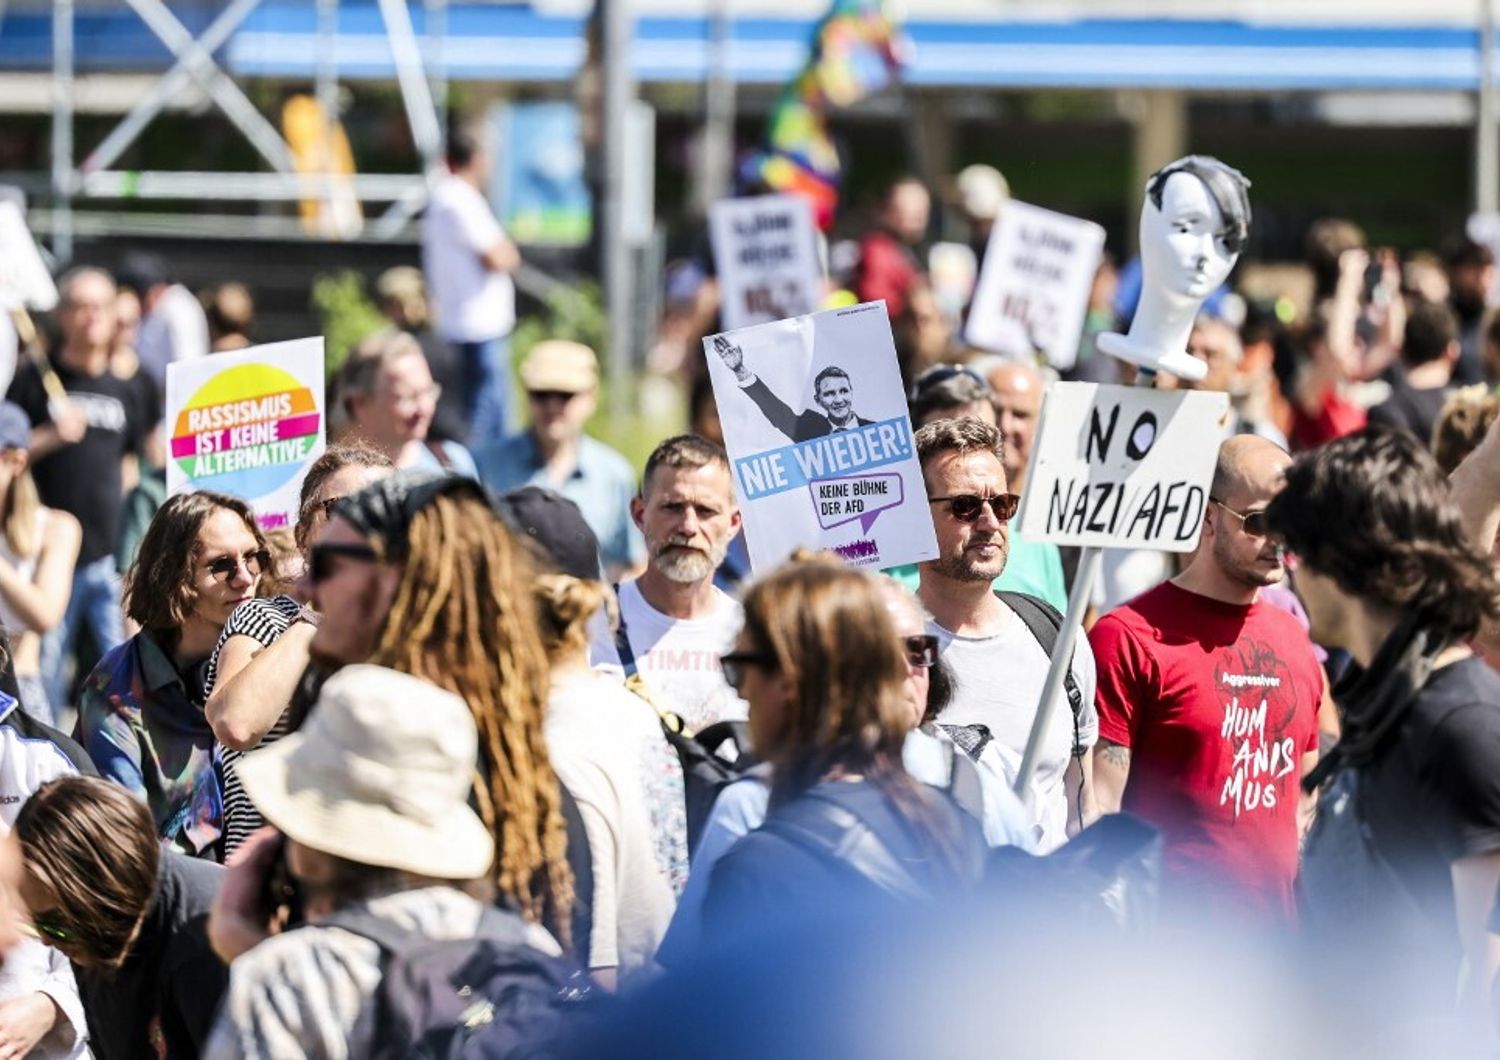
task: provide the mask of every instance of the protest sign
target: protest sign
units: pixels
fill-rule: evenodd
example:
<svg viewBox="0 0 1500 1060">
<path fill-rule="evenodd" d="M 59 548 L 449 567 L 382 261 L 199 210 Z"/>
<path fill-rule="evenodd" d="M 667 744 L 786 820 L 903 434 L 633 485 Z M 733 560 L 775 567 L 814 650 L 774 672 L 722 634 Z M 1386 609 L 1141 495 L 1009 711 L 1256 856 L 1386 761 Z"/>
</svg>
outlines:
<svg viewBox="0 0 1500 1060">
<path fill-rule="evenodd" d="M 727 331 L 762 323 L 811 313 L 819 306 L 821 274 L 811 213 L 806 200 L 790 194 L 715 201 L 710 210 L 710 231 L 719 283 L 721 319 Z"/>
<path fill-rule="evenodd" d="M 298 515 L 298 495 L 305 470 L 323 452 L 326 426 L 323 338 L 316 337 L 266 345 L 169 364 L 166 383 L 166 420 L 170 430 L 167 484 L 169 493 L 204 488 L 239 496 L 252 505 L 263 530 L 293 525 Z"/>
<path fill-rule="evenodd" d="M 876 302 L 773 322 L 705 338 L 704 346 L 744 523 L 752 567 L 765 571 L 799 546 L 832 550 L 853 566 L 888 567 L 935 558 L 936 545 L 885 305 Z"/>
<path fill-rule="evenodd" d="M 1196 545 L 1220 444 L 1224 440 L 1228 398 L 1224 393 L 1144 389 L 1085 383 L 1057 383 L 1047 390 L 1032 451 L 1017 527 L 1027 540 L 1096 547 L 1147 548 L 1178 552 L 1191 551 Z"/>
<path fill-rule="evenodd" d="M 31 309 L 49 312 L 58 303 L 58 291 L 27 227 L 20 208 L 14 201 L 0 199 L 0 310 Z"/>
<path fill-rule="evenodd" d="M 966 328 L 966 339 L 977 347 L 1025 357 L 1041 350 L 1051 365 L 1063 371 L 1075 364 L 1091 286 L 1102 255 L 1105 233 L 1100 225 L 1013 200 L 1004 205 L 989 241 Z"/>
</svg>

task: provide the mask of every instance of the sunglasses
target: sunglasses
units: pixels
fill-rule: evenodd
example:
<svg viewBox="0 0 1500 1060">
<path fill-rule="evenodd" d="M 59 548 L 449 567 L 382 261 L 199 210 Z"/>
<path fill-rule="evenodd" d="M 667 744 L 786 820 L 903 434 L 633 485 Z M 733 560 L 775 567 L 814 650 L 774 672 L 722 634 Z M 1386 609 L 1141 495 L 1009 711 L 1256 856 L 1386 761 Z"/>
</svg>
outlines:
<svg viewBox="0 0 1500 1060">
<path fill-rule="evenodd" d="M 1019 506 L 1020 495 L 1012 493 L 1005 493 L 990 497 L 968 494 L 929 498 L 929 504 L 947 503 L 954 518 L 965 523 L 972 523 L 978 519 L 985 506 L 989 506 L 998 521 L 1004 523 L 1013 518 Z"/>
<path fill-rule="evenodd" d="M 272 558 L 269 550 L 261 549 L 247 553 L 240 557 L 224 556 L 207 564 L 206 570 L 217 580 L 221 582 L 226 581 L 238 571 L 242 564 L 247 573 L 252 577 L 257 577 L 271 566 Z"/>
<path fill-rule="evenodd" d="M 38 934 L 58 942 L 70 942 L 73 936 L 71 932 L 50 920 L 33 915 L 30 921 Z"/>
<path fill-rule="evenodd" d="M 531 401 L 544 404 L 552 402 L 566 403 L 576 396 L 575 392 L 551 390 L 533 390 L 527 392 Z"/>
<path fill-rule="evenodd" d="M 380 558 L 376 551 L 368 545 L 349 543 L 319 543 L 313 545 L 309 552 L 308 577 L 315 584 L 325 581 L 333 575 L 338 556 L 370 563 L 378 562 Z"/>
<path fill-rule="evenodd" d="M 928 634 L 903 637 L 902 642 L 907 662 L 913 667 L 930 668 L 937 664 L 939 656 L 939 642 L 936 636 Z"/>
<path fill-rule="evenodd" d="M 966 376 L 987 390 L 990 386 L 978 372 L 967 366 L 952 364 L 942 364 L 930 368 L 915 380 L 909 393 L 909 399 L 915 401 L 928 390 L 961 375 Z"/>
<path fill-rule="evenodd" d="M 1245 532 L 1250 535 L 1260 537 L 1267 536 L 1270 532 L 1266 509 L 1261 509 L 1244 513 L 1237 511 L 1225 504 L 1217 498 L 1210 496 L 1209 501 L 1239 519 Z"/>
<path fill-rule="evenodd" d="M 763 668 L 775 667 L 775 659 L 768 654 L 752 652 L 731 652 L 720 657 L 720 665 L 726 683 L 738 693 L 745 678 L 745 671 L 748 667 L 755 666 Z"/>
</svg>

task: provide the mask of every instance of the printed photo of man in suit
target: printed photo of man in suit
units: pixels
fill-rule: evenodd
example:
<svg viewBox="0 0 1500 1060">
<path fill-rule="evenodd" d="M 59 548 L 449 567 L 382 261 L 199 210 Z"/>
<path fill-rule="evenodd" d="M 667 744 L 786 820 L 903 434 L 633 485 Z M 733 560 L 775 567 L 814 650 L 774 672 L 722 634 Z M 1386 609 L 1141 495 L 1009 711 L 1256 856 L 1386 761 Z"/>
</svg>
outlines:
<svg viewBox="0 0 1500 1060">
<path fill-rule="evenodd" d="M 797 414 L 744 365 L 743 351 L 722 335 L 713 338 L 713 347 L 735 376 L 739 386 L 757 406 L 776 429 L 794 442 L 802 442 L 861 426 L 868 426 L 876 422 L 857 415 L 853 408 L 852 384 L 848 372 L 836 366 L 829 366 L 820 371 L 814 379 L 814 400 L 821 412 L 807 409 Z"/>
</svg>

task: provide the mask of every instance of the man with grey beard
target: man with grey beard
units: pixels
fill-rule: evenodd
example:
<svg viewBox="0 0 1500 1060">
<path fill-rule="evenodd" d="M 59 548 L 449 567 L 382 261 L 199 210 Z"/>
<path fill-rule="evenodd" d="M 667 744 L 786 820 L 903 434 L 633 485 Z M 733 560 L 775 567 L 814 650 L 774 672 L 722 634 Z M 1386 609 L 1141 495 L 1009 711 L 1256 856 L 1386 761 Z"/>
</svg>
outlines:
<svg viewBox="0 0 1500 1060">
<path fill-rule="evenodd" d="M 743 619 L 738 602 L 713 585 L 713 578 L 742 522 L 734 497 L 728 456 L 719 445 L 695 435 L 681 435 L 662 442 L 646 461 L 640 495 L 631 501 L 631 517 L 644 537 L 648 555 L 645 572 L 619 587 L 620 620 L 635 668 L 654 704 L 679 714 L 693 732 L 721 720 L 744 720 L 748 708 L 724 680 L 719 657 L 733 647 Z"/>
<path fill-rule="evenodd" d="M 994 743 L 1007 765 L 1018 773 L 1050 662 L 1048 652 L 1016 608 L 1022 606 L 1034 614 L 1040 601 L 1020 595 L 1005 600 L 990 588 L 1006 567 L 1010 523 L 1020 498 L 1008 486 L 1001 436 L 995 427 L 972 417 L 931 422 L 916 433 L 915 440 L 932 514 L 939 556 L 919 565 L 919 598 L 932 617 L 928 630 L 939 638 L 942 656 L 954 678 L 954 694 L 942 717 L 943 724 L 963 727 Z M 1080 638 L 1072 656 L 1072 677 L 1079 705 L 1061 702 L 1053 710 L 1036 770 L 1024 800 L 1037 828 L 1036 842 L 1043 853 L 1056 848 L 1095 817 L 1091 771 L 1091 749 L 1097 738 L 1098 720 L 1094 705 L 1095 666 L 1088 642 Z"/>
</svg>

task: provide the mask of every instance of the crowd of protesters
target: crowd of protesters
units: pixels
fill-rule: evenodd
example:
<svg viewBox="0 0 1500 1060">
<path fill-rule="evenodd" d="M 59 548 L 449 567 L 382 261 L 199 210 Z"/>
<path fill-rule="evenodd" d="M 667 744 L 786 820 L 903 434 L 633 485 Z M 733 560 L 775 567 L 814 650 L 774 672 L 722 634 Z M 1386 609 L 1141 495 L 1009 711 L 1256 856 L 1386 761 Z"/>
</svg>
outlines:
<svg viewBox="0 0 1500 1060">
<path fill-rule="evenodd" d="M 917 179 L 894 181 L 870 226 L 829 253 L 850 299 L 884 299 L 893 321 L 938 554 L 917 566 L 873 573 L 809 551 L 750 575 L 733 479 L 697 341 L 717 328 L 712 262 L 673 271 L 655 364 L 671 367 L 692 395 L 691 431 L 658 440 L 640 470 L 587 432 L 601 383 L 595 350 L 561 337 L 532 346 L 511 373 L 516 250 L 484 205 L 485 154 L 460 135 L 426 221 L 424 269 L 392 269 L 376 286 L 389 326 L 360 341 L 330 384 L 331 443 L 304 475 L 294 528 L 266 533 L 245 499 L 208 490 L 164 495 L 161 390 L 167 364 L 254 341 L 252 291 L 228 283 L 195 299 L 157 259 L 134 257 L 120 279 L 86 264 L 61 275 L 51 350 L 21 362 L 0 410 L 0 615 L 9 643 L 0 672 L 0 1056 L 327 1057 L 463 1055 L 832 1055 L 1186 1053 L 1216 1017 L 1284 1023 L 1217 1052 L 1491 1049 L 1500 1027 L 1500 585 L 1490 558 L 1500 535 L 1500 330 L 1492 253 L 1467 241 L 1403 260 L 1340 220 L 1309 232 L 1305 305 L 1215 293 L 1188 340 L 1206 378 L 1154 382 L 1228 392 L 1231 405 L 1195 552 L 1110 555 L 1027 785 L 1016 792 L 1078 556 L 1014 531 L 1043 399 L 1057 378 L 1126 381 L 1129 370 L 1093 349 L 1093 336 L 1129 321 L 1136 263 L 1101 266 L 1077 363 L 1060 375 L 1040 358 L 965 348 L 964 307 L 923 266 L 933 198 Z M 974 166 L 952 181 L 950 219 L 979 262 L 1008 193 L 999 172 Z M 1088 1015 L 1093 970 L 1118 976 L 1100 1013 L 1135 1010 L 1127 1027 Z"/>
</svg>

